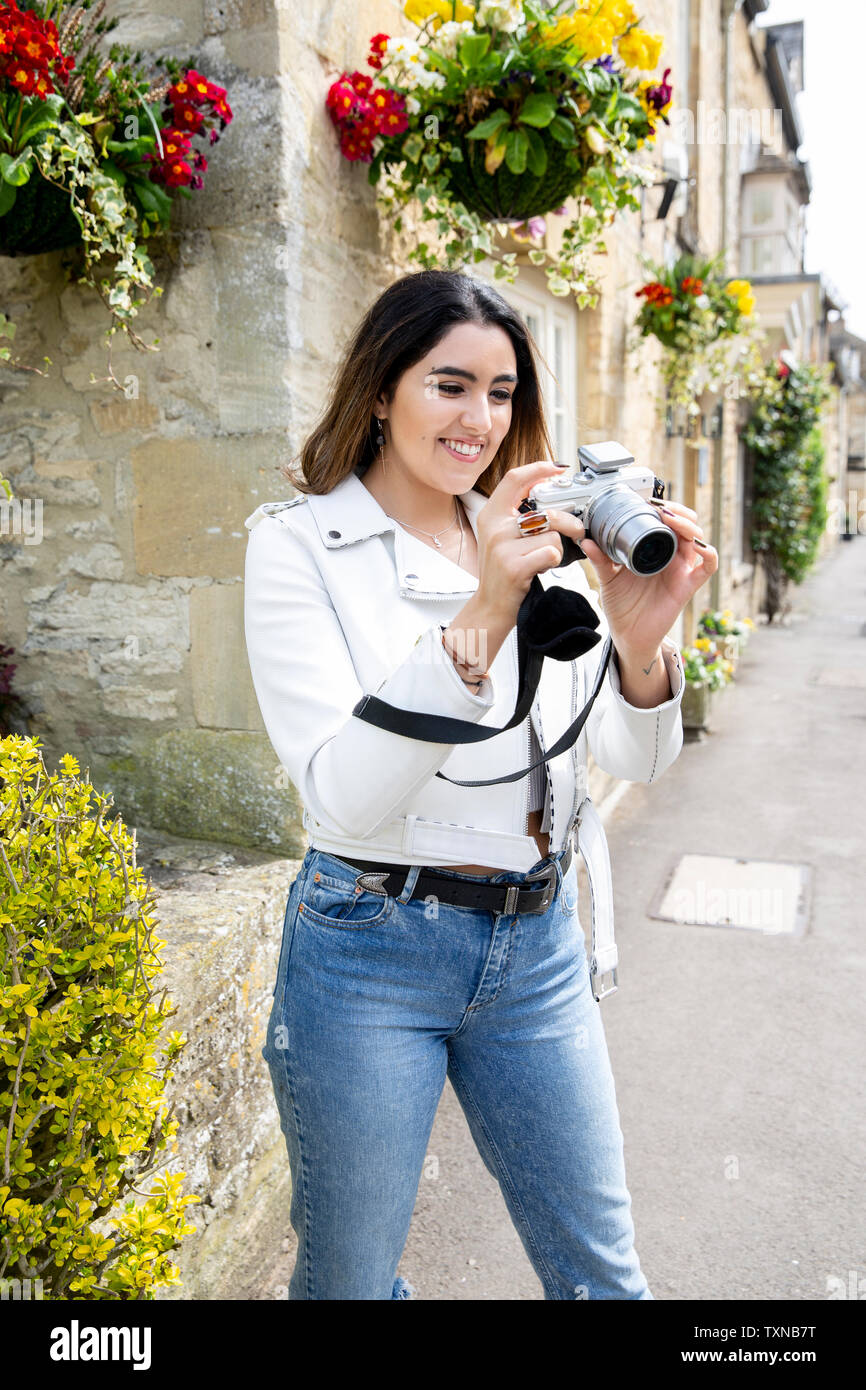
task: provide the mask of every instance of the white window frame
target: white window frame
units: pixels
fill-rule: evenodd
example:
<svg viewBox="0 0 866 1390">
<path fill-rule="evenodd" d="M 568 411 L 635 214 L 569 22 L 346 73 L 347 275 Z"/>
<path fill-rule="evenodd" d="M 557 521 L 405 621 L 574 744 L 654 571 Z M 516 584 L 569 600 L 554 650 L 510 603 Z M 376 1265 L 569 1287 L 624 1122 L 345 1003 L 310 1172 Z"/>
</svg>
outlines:
<svg viewBox="0 0 866 1390">
<path fill-rule="evenodd" d="M 557 460 L 566 463 L 571 467 L 577 467 L 578 430 L 577 309 L 573 299 L 561 299 L 530 283 L 525 272 L 521 271 L 520 282 L 511 285 L 489 280 L 528 324 L 544 360 L 538 364 L 546 418 L 554 445 Z M 551 373 L 556 371 L 556 331 L 561 334 L 561 360 L 559 380 L 555 382 Z M 528 323 L 531 317 L 538 328 Z"/>
</svg>

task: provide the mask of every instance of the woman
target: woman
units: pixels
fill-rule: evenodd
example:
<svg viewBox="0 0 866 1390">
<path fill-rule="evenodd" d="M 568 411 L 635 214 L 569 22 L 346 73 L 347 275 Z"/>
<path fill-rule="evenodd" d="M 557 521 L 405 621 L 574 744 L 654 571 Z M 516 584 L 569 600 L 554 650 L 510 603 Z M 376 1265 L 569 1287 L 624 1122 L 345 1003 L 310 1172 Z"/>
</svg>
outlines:
<svg viewBox="0 0 866 1390">
<path fill-rule="evenodd" d="M 300 798 L 311 843 L 290 892 L 265 1047 L 293 1176 L 291 1220 L 299 1241 L 289 1299 L 408 1298 L 412 1286 L 397 1275 L 438 1100 L 449 1076 L 485 1164 L 496 1178 L 547 1299 L 652 1299 L 636 1254 L 614 1085 L 580 923 L 572 836 L 582 808 L 587 753 L 614 775 L 650 782 L 680 753 L 683 676 L 677 649 L 666 635 L 687 601 L 718 565 L 692 510 L 672 503 L 666 519 L 678 537 L 676 556 L 660 574 L 640 578 L 606 558 L 570 513 L 550 510 L 548 530 L 524 537 L 517 524 L 519 503 L 536 483 L 554 476 L 532 343 L 522 319 L 493 289 L 456 271 L 409 274 L 385 291 L 364 316 L 335 372 L 329 405 L 301 452 L 300 495 L 287 503 L 263 504 L 249 518 L 244 623 L 252 675 L 267 733 Z M 541 765 L 540 776 L 471 787 L 528 766 L 560 737 L 587 700 L 601 647 L 571 662 L 545 660 L 531 719 L 504 730 L 517 705 L 516 618 L 535 574 L 584 593 L 614 645 L 603 685 L 575 747 Z M 475 721 L 504 731 L 482 741 L 453 746 L 399 735 L 352 715 L 365 693 L 405 710 Z M 563 564 L 563 536 L 578 540 L 600 578 L 602 612 L 579 563 Z"/>
</svg>

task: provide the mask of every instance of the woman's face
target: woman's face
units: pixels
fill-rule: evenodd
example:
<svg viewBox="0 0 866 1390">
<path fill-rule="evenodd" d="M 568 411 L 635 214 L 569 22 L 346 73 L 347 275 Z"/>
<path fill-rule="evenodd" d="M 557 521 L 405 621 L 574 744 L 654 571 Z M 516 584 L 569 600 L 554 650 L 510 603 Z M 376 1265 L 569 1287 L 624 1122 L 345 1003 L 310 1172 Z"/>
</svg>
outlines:
<svg viewBox="0 0 866 1390">
<path fill-rule="evenodd" d="M 512 396 L 517 384 L 516 356 L 509 335 L 498 326 L 464 322 L 451 328 L 430 353 L 401 376 L 390 402 L 379 397 L 376 415 L 388 421 L 386 457 L 419 483 L 452 495 L 466 493 L 490 464 L 510 426 L 512 415 Z"/>
</svg>

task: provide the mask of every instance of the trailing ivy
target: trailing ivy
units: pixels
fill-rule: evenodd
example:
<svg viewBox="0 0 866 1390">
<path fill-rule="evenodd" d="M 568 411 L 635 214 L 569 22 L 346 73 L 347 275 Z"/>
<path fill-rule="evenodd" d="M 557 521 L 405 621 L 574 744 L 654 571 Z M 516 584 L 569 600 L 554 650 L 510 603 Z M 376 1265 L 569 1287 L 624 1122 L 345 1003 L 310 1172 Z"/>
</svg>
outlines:
<svg viewBox="0 0 866 1390">
<path fill-rule="evenodd" d="M 815 561 L 827 519 L 827 481 L 824 469 L 824 448 L 820 427 L 821 411 L 830 394 L 830 367 L 805 364 L 793 369 L 781 361 L 766 365 L 763 380 L 754 387 L 754 409 L 742 437 L 754 456 L 752 548 L 760 557 L 767 579 L 764 609 L 770 622 L 780 610 L 789 581 L 799 585 Z"/>
</svg>

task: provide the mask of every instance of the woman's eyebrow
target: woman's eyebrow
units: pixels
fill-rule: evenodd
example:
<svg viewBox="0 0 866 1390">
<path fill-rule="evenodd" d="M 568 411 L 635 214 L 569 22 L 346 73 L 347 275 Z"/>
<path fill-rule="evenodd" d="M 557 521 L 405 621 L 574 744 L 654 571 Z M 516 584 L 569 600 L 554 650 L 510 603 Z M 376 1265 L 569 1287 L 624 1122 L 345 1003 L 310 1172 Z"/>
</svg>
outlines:
<svg viewBox="0 0 866 1390">
<path fill-rule="evenodd" d="M 477 376 L 473 373 L 464 369 L 448 366 L 444 366 L 439 369 L 430 369 L 430 374 L 445 374 L 461 376 L 473 382 L 477 381 Z M 502 373 L 492 378 L 492 382 L 507 381 L 517 383 L 518 379 L 517 375 L 512 373 Z"/>
</svg>

